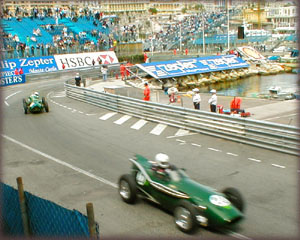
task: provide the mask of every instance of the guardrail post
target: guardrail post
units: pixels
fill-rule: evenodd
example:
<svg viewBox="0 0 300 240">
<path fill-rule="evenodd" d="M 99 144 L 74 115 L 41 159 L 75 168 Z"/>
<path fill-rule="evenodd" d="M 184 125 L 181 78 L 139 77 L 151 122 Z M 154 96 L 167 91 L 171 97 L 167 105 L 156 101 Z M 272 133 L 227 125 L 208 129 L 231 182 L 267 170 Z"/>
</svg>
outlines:
<svg viewBox="0 0 300 240">
<path fill-rule="evenodd" d="M 97 236 L 96 231 L 96 227 L 95 223 L 94 216 L 93 204 L 91 203 L 87 203 L 86 206 L 88 218 L 88 224 L 90 236 L 90 238 L 96 238 Z"/>
<path fill-rule="evenodd" d="M 18 190 L 19 196 L 19 200 L 21 212 L 21 214 L 23 226 L 25 237 L 29 237 L 30 236 L 29 221 L 27 211 L 26 202 L 25 198 L 23 184 L 22 179 L 23 178 L 19 177 L 17 179 Z"/>
</svg>

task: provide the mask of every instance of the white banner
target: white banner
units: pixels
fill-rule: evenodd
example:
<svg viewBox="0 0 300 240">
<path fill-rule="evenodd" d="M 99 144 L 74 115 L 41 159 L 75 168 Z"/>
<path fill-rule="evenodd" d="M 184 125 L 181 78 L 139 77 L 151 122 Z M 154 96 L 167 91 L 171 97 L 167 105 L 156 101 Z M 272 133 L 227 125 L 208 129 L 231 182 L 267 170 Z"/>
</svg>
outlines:
<svg viewBox="0 0 300 240">
<path fill-rule="evenodd" d="M 94 52 L 86 53 L 72 54 L 54 55 L 55 60 L 58 68 L 59 70 L 68 69 L 73 69 L 85 67 L 89 67 L 93 66 L 93 60 L 94 62 L 94 66 L 98 66 L 100 61 L 102 65 L 103 64 L 110 64 L 119 63 L 119 62 L 114 51 L 105 51 L 101 52 Z M 63 67 L 64 64 L 64 69 Z"/>
</svg>

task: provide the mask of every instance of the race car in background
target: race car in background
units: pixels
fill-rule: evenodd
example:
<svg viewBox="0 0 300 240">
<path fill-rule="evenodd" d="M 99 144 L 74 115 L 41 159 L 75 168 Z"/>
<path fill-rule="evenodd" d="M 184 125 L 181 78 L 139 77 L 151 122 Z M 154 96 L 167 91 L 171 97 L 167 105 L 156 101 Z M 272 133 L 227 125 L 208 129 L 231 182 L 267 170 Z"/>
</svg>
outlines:
<svg viewBox="0 0 300 240">
<path fill-rule="evenodd" d="M 30 112 L 31 113 L 40 113 L 44 111 L 47 112 L 49 112 L 49 108 L 48 103 L 45 99 L 45 97 L 40 98 L 40 96 L 38 92 L 35 92 L 26 99 L 24 97 L 23 101 L 23 105 L 24 113 L 26 114 Z"/>
<path fill-rule="evenodd" d="M 138 196 L 146 199 L 160 205 L 174 215 L 175 225 L 182 231 L 186 233 L 192 233 L 198 225 L 206 227 L 210 227 L 219 230 L 228 230 L 238 222 L 244 218 L 244 214 L 245 204 L 242 196 L 238 190 L 234 188 L 225 188 L 222 192 L 218 192 L 211 188 L 201 184 L 189 178 L 183 169 L 174 168 L 166 175 L 162 175 L 153 170 L 153 162 L 140 155 L 136 155 L 133 159 L 129 159 L 132 163 L 131 173 L 122 175 L 119 179 L 119 194 L 124 202 L 131 204 L 135 203 Z"/>
</svg>

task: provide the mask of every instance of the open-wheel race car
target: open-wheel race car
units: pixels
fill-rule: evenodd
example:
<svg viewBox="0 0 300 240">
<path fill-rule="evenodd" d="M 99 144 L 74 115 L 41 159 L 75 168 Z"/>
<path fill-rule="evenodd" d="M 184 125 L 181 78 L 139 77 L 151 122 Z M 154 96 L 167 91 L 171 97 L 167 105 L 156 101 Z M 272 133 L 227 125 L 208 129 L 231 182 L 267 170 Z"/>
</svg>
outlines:
<svg viewBox="0 0 300 240">
<path fill-rule="evenodd" d="M 40 98 L 39 93 L 37 92 L 33 93 L 35 94 L 30 95 L 27 99 L 23 98 L 23 103 L 24 113 L 27 114 L 28 112 L 33 113 L 39 113 L 44 111 L 49 112 L 49 108 L 48 103 L 45 99 L 45 97 Z"/>
<path fill-rule="evenodd" d="M 129 159 L 132 163 L 131 173 L 122 175 L 119 179 L 119 193 L 123 201 L 130 204 L 134 204 L 138 197 L 147 199 L 160 205 L 169 212 L 173 213 L 176 226 L 182 231 L 186 233 L 191 233 L 199 226 L 209 227 L 218 230 L 228 230 L 238 222 L 244 218 L 244 213 L 245 203 L 239 191 L 234 188 L 227 188 L 220 192 L 218 192 L 211 188 L 195 181 L 188 177 L 184 169 L 175 168 L 175 166 L 169 165 L 168 171 L 161 173 L 158 168 L 157 162 L 151 161 L 140 155 L 136 155 L 133 159 Z"/>
</svg>

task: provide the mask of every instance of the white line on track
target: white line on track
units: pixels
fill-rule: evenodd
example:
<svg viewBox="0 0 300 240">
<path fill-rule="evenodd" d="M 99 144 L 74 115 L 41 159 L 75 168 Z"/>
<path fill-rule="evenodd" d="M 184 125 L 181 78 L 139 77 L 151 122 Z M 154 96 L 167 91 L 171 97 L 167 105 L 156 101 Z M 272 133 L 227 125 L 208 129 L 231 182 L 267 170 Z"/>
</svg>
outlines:
<svg viewBox="0 0 300 240">
<path fill-rule="evenodd" d="M 95 114 L 86 114 L 86 116 L 93 116 L 97 114 Z"/>
<path fill-rule="evenodd" d="M 261 162 L 261 160 L 256 159 L 252 158 L 248 158 L 248 160 L 257 162 Z"/>
<path fill-rule="evenodd" d="M 210 150 L 218 152 L 221 152 L 221 150 L 212 148 L 207 148 Z"/>
<path fill-rule="evenodd" d="M 175 134 L 175 136 L 185 136 L 185 135 L 189 134 L 189 131 L 184 129 L 179 129 Z"/>
<path fill-rule="evenodd" d="M 116 124 L 121 125 L 122 124 L 131 118 L 131 116 L 127 115 L 122 116 L 120 119 L 119 119 L 113 122 Z"/>
<path fill-rule="evenodd" d="M 230 231 L 229 234 L 231 236 L 239 239 L 250 240 L 252 239 L 248 237 L 241 234 Z"/>
<path fill-rule="evenodd" d="M 178 139 L 175 140 L 182 143 L 186 143 L 186 141 Z"/>
<path fill-rule="evenodd" d="M 31 147 L 12 138 L 8 136 L 2 134 L 3 137 L 8 140 L 20 146 L 25 148 L 30 151 L 42 156 L 50 160 L 69 168 L 75 171 L 85 175 L 99 181 L 103 183 L 111 186 L 115 188 L 118 188 L 117 184 L 114 183 L 101 177 L 99 177 L 84 170 L 72 165 L 54 157 L 40 151 Z"/>
<path fill-rule="evenodd" d="M 138 130 L 144 126 L 148 121 L 142 119 L 138 121 L 133 125 L 132 124 L 131 128 L 134 129 Z"/>
<path fill-rule="evenodd" d="M 228 152 L 225 154 L 233 156 L 238 156 L 238 154 L 235 154 L 233 153 Z"/>
<path fill-rule="evenodd" d="M 4 102 L 7 106 L 9 106 L 8 102 L 6 100 L 7 100 L 11 97 L 21 92 L 22 91 L 18 91 L 14 93 L 13 93 L 6 97 Z"/>
<path fill-rule="evenodd" d="M 188 136 L 198 134 L 196 133 L 188 133 L 190 134 L 186 134 L 183 136 Z M 175 138 L 179 136 L 175 135 L 173 136 L 169 136 L 165 138 Z"/>
<path fill-rule="evenodd" d="M 78 111 L 78 113 L 83 114 L 83 112 L 82 111 Z"/>
<path fill-rule="evenodd" d="M 269 120 L 270 120 L 282 118 L 287 117 L 299 115 L 296 113 L 295 114 L 283 115 L 284 116 L 275 117 L 264 119 L 262 120 L 266 120 L 264 121 Z"/>
<path fill-rule="evenodd" d="M 160 124 L 156 125 L 156 127 L 152 129 L 153 130 L 149 133 L 156 135 L 160 135 L 164 130 L 167 126 L 168 125 L 163 124 Z"/>
<path fill-rule="evenodd" d="M 279 168 L 286 168 L 286 167 L 281 165 L 275 164 L 270 164 L 273 166 Z"/>
<path fill-rule="evenodd" d="M 98 119 L 102 120 L 106 120 L 115 115 L 116 114 L 118 113 L 115 112 L 109 112 L 111 113 L 107 113 Z"/>
<path fill-rule="evenodd" d="M 201 147 L 201 145 L 194 143 L 192 143 L 190 144 L 197 147 Z"/>
</svg>

